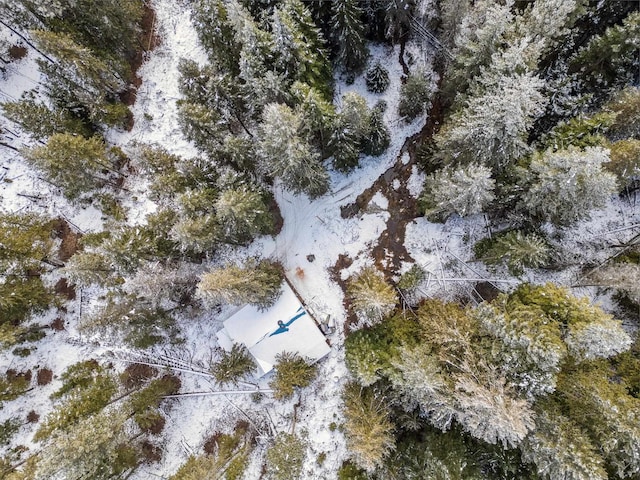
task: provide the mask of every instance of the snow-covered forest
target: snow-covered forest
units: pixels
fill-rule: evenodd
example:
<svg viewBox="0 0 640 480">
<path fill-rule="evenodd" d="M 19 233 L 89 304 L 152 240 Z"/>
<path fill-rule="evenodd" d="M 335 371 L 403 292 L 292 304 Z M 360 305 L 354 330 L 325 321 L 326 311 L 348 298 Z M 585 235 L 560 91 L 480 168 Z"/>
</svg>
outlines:
<svg viewBox="0 0 640 480">
<path fill-rule="evenodd" d="M 612 480 L 640 478 L 640 163 L 640 4 L 619 0 L 0 0 L 0 478 L 9 480 L 154 479 L 313 479 L 366 480 L 437 479 Z M 302 314 L 330 353 L 314 359 L 282 346 L 271 366 L 248 344 L 220 334 L 240 312 L 252 312 L 257 326 L 292 290 L 297 314 L 260 338 L 291 338 Z M 305 350 L 304 336 L 287 345 Z"/>
</svg>

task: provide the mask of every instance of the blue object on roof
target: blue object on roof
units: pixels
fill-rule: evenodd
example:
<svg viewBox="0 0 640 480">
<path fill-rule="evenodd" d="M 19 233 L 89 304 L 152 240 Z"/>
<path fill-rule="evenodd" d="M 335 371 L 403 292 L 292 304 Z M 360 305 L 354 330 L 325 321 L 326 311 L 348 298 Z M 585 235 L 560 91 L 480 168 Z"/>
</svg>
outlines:
<svg viewBox="0 0 640 480">
<path fill-rule="evenodd" d="M 281 320 L 278 321 L 279 328 L 275 331 L 269 335 L 269 337 L 283 333 L 289 331 L 288 327 L 296 320 L 302 316 L 306 314 L 306 312 L 302 306 L 300 306 L 296 313 L 289 321 L 290 322 L 285 323 Z"/>
</svg>

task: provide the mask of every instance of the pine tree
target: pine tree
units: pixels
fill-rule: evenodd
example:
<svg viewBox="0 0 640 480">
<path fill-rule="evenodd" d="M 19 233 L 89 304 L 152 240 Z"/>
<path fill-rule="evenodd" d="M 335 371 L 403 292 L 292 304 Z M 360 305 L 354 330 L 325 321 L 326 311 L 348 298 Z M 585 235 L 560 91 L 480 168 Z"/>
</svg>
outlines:
<svg viewBox="0 0 640 480">
<path fill-rule="evenodd" d="M 52 221 L 40 215 L 29 213 L 0 213 L 0 266 L 3 270 L 4 275 L 21 275 L 30 270 L 37 271 L 41 270 L 43 262 L 50 262 L 53 258 L 53 241 L 52 236 L 54 225 Z"/>
<path fill-rule="evenodd" d="M 476 251 L 484 262 L 491 265 L 505 264 L 512 275 L 520 275 L 524 272 L 524 268 L 538 268 L 543 266 L 549 261 L 550 251 L 549 247 L 542 238 L 535 234 L 525 234 L 520 231 L 512 231 L 503 235 L 494 237 L 489 243 L 488 248 L 483 244 L 476 245 Z"/>
<path fill-rule="evenodd" d="M 366 64 L 368 53 L 364 36 L 364 25 L 361 20 L 362 16 L 362 12 L 355 0 L 336 0 L 331 4 L 332 10 L 333 36 L 332 40 L 337 49 L 337 55 L 336 62 L 347 72 L 351 74 L 356 74 L 360 73 Z"/>
<path fill-rule="evenodd" d="M 224 190 L 218 197 L 214 206 L 217 218 L 221 226 L 222 235 L 225 242 L 232 243 L 247 243 L 258 235 L 272 233 L 273 229 L 273 218 L 265 202 L 262 194 L 245 186 Z"/>
<path fill-rule="evenodd" d="M 496 183 L 491 177 L 491 170 L 481 165 L 472 164 L 455 168 L 446 167 L 427 177 L 424 190 L 420 198 L 426 217 L 436 219 L 445 219 L 456 212 L 460 217 L 479 213 L 495 199 L 493 192 Z"/>
<path fill-rule="evenodd" d="M 621 25 L 614 25 L 608 28 L 602 35 L 596 36 L 573 57 L 570 67 L 579 73 L 579 78 L 589 84 L 596 95 L 602 95 L 614 88 L 638 83 L 640 76 L 638 72 L 640 61 L 637 57 L 637 53 L 640 48 L 640 12 L 631 12 L 623 21 Z"/>
<path fill-rule="evenodd" d="M 602 164 L 609 160 L 609 151 L 599 147 L 590 147 L 582 151 L 573 148 L 555 152 L 549 151 L 535 156 L 529 165 L 529 169 L 533 177 L 529 191 L 523 196 L 523 208 L 544 220 L 559 225 L 569 225 L 588 217 L 591 210 L 604 207 L 610 196 L 617 191 L 615 176 L 602 170 Z"/>
<path fill-rule="evenodd" d="M 291 91 L 298 103 L 295 109 L 296 113 L 301 119 L 299 132 L 310 144 L 316 146 L 319 150 L 321 154 L 321 158 L 326 158 L 330 139 L 333 131 L 336 114 L 335 108 L 332 103 L 325 100 L 320 92 L 309 86 L 299 82 L 297 82 L 292 85 Z"/>
<path fill-rule="evenodd" d="M 385 19 L 386 25 L 385 37 L 396 43 L 406 38 L 411 33 L 411 23 L 415 10 L 415 0 L 390 0 L 387 2 Z"/>
<path fill-rule="evenodd" d="M 325 48 L 322 35 L 315 25 L 310 13 L 304 4 L 298 0 L 286 0 L 281 7 L 274 10 L 272 24 L 272 34 L 274 38 L 274 55 L 280 59 L 275 61 L 278 67 L 278 61 L 284 64 L 279 68 L 287 77 L 307 84 L 323 95 L 324 99 L 330 101 L 333 95 L 332 88 L 333 77 L 331 68 Z"/>
<path fill-rule="evenodd" d="M 374 65 L 367 70 L 365 77 L 366 84 L 368 92 L 381 93 L 385 92 L 388 87 L 390 82 L 388 70 L 382 66 L 378 60 Z"/>
<path fill-rule="evenodd" d="M 616 93 L 611 101 L 606 105 L 605 109 L 615 114 L 615 119 L 608 134 L 615 139 L 621 139 L 631 137 L 640 138 L 640 88 L 636 87 L 627 87 L 621 91 Z"/>
<path fill-rule="evenodd" d="M 88 48 L 75 42 L 69 34 L 40 30 L 31 32 L 39 48 L 51 56 L 55 57 L 58 61 L 54 63 L 43 60 L 39 61 L 40 69 L 48 78 L 48 95 L 59 108 L 67 108 L 94 123 L 106 123 L 113 126 L 123 125 L 128 114 L 128 108 L 116 101 L 117 96 L 126 89 L 126 83 L 111 66 L 97 56 Z"/>
<path fill-rule="evenodd" d="M 618 141 L 610 145 L 610 160 L 602 165 L 606 170 L 616 175 L 618 181 L 618 185 L 625 186 L 633 183 L 640 175 L 640 140 L 632 139 Z"/>
<path fill-rule="evenodd" d="M 282 272 L 276 264 L 264 260 L 258 263 L 249 262 L 242 268 L 231 264 L 227 267 L 214 269 L 203 275 L 197 288 L 197 295 L 206 302 L 211 304 L 228 303 L 234 305 L 242 305 L 248 303 L 259 306 L 261 308 L 266 308 L 274 303 L 281 293 L 280 288 L 282 280 Z"/>
<path fill-rule="evenodd" d="M 204 254 L 212 252 L 222 243 L 222 235 L 220 223 L 216 216 L 212 214 L 205 214 L 200 216 L 196 216 L 184 217 L 178 220 L 172 227 L 169 233 L 171 239 L 179 245 L 184 252 L 193 252 L 197 254 Z"/>
<path fill-rule="evenodd" d="M 61 430 L 54 432 L 49 442 L 39 453 L 37 467 L 37 478 L 90 478 L 98 480 L 112 478 L 112 468 L 116 462 L 118 446 L 127 440 L 125 434 L 125 423 L 129 414 L 125 410 L 117 408 L 107 408 L 97 414 L 78 423 L 75 428 L 68 431 Z"/>
<path fill-rule="evenodd" d="M 401 117 L 405 117 L 406 121 L 410 122 L 420 115 L 422 115 L 426 110 L 432 94 L 431 87 L 428 77 L 421 71 L 417 71 L 407 77 L 406 81 L 401 85 L 400 92 L 400 101 L 398 105 L 398 113 Z"/>
<path fill-rule="evenodd" d="M 304 139 L 300 137 L 301 118 L 285 105 L 270 104 L 265 107 L 263 118 L 262 138 L 260 143 L 261 159 L 261 168 L 267 175 L 280 178 L 286 187 L 296 193 L 304 193 L 313 198 L 324 194 L 328 188 L 328 175 L 319 160 L 318 155 Z"/>
<path fill-rule="evenodd" d="M 548 480 L 553 480 L 561 478 L 579 480 L 604 480 L 608 478 L 603 466 L 603 460 L 596 447 L 584 432 L 568 418 L 561 413 L 552 410 L 540 412 L 536 418 L 536 429 L 526 438 L 521 447 L 523 459 L 534 464 L 541 478 Z"/>
<path fill-rule="evenodd" d="M 79 327 L 82 332 L 91 335 L 99 335 L 103 338 L 110 338 L 114 341 L 122 342 L 133 347 L 143 349 L 170 339 L 176 336 L 175 321 L 171 315 L 165 310 L 133 295 L 124 295 L 120 297 L 111 296 L 107 299 L 106 303 L 97 309 L 93 314 L 82 321 Z"/>
<path fill-rule="evenodd" d="M 508 66 L 485 70 L 477 80 L 476 87 L 462 108 L 453 115 L 448 125 L 443 128 L 436 137 L 436 142 L 449 158 L 466 159 L 491 166 L 497 169 L 502 168 L 528 152 L 526 135 L 536 118 L 543 113 L 544 98 L 541 92 L 544 82 L 530 73 L 511 73 L 509 70 L 521 68 L 513 66 L 523 62 L 522 58 L 515 52 L 511 52 L 506 61 Z"/>
<path fill-rule="evenodd" d="M 371 326 L 382 321 L 385 316 L 392 312 L 398 302 L 397 294 L 393 288 L 387 283 L 382 275 L 377 271 L 375 267 L 366 267 L 349 279 L 347 289 L 347 294 L 351 300 L 351 307 L 358 314 L 363 325 Z"/>
<path fill-rule="evenodd" d="M 85 124 L 83 124 L 81 120 L 71 114 L 68 110 L 60 108 L 51 108 L 30 98 L 24 98 L 14 102 L 3 103 L 1 107 L 6 117 L 10 120 L 18 124 L 36 140 L 43 140 L 56 133 L 72 133 L 88 137 L 92 134 Z"/>
<path fill-rule="evenodd" d="M 363 140 L 363 152 L 368 155 L 379 156 L 388 148 L 391 140 L 391 134 L 387 126 L 385 125 L 383 117 L 384 112 L 379 108 L 373 108 L 369 117 L 369 129 Z"/>
<path fill-rule="evenodd" d="M 294 394 L 295 388 L 304 388 L 310 385 L 317 375 L 317 367 L 311 364 L 305 359 L 296 354 L 284 352 L 276 356 L 275 374 L 269 385 L 274 391 L 273 395 L 277 399 L 285 399 L 290 397 Z"/>
<path fill-rule="evenodd" d="M 269 478 L 276 480 L 287 480 L 295 478 L 301 478 L 306 451 L 306 442 L 302 441 L 298 436 L 284 432 L 280 432 L 276 437 L 273 445 L 268 448 L 266 455 L 266 468 Z"/>
<path fill-rule="evenodd" d="M 210 369 L 217 383 L 220 384 L 231 383 L 235 385 L 244 377 L 252 373 L 256 367 L 255 363 L 247 349 L 243 345 L 233 344 L 231 351 L 221 351 L 221 358 L 213 364 Z"/>
<path fill-rule="evenodd" d="M 356 465 L 365 470 L 371 472 L 381 465 L 384 460 L 395 447 L 395 439 L 393 434 L 394 426 L 390 419 L 390 411 L 383 398 L 373 390 L 365 389 L 354 383 L 346 384 L 343 394 L 345 422 L 344 426 L 348 449 Z"/>
<path fill-rule="evenodd" d="M 98 137 L 84 138 L 65 133 L 52 135 L 45 146 L 31 148 L 24 151 L 24 155 L 28 162 L 44 172 L 50 181 L 63 189 L 64 195 L 71 200 L 75 200 L 84 195 L 111 182 L 110 176 L 103 173 L 105 170 L 113 174 L 118 174 L 116 169 L 115 160 L 107 149 L 102 139 Z"/>
<path fill-rule="evenodd" d="M 358 94 L 353 92 L 349 92 L 342 97 L 342 108 L 336 120 L 334 130 L 329 145 L 333 153 L 334 161 L 334 167 L 338 170 L 344 173 L 350 172 L 358 166 L 359 160 L 359 154 L 363 149 L 366 140 L 366 136 L 369 132 L 371 111 L 369 109 L 364 98 Z"/>
<path fill-rule="evenodd" d="M 76 252 L 66 264 L 60 273 L 68 279 L 69 283 L 81 287 L 87 287 L 94 284 L 101 286 L 113 285 L 118 282 L 114 276 L 115 270 L 105 255 L 97 252 Z"/>
<path fill-rule="evenodd" d="M 229 21 L 227 8 L 222 0 L 198 0 L 193 8 L 192 18 L 200 40 L 211 62 L 223 72 L 227 72 L 236 77 L 240 72 L 239 64 L 241 47 L 237 41 L 234 30 Z"/>
</svg>

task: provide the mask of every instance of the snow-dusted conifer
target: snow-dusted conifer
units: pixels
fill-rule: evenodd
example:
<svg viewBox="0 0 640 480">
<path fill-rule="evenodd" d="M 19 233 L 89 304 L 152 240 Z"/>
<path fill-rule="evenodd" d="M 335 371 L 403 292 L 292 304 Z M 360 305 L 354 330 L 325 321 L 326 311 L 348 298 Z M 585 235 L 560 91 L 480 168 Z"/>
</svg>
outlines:
<svg viewBox="0 0 640 480">
<path fill-rule="evenodd" d="M 383 93 L 388 87 L 390 82 L 388 70 L 378 61 L 367 70 L 365 77 L 368 92 L 369 91 L 375 93 Z"/>
<path fill-rule="evenodd" d="M 592 210 L 604 207 L 609 198 L 617 191 L 617 184 L 614 175 L 604 171 L 601 165 L 609 161 L 609 151 L 600 147 L 588 147 L 583 151 L 573 148 L 555 152 L 549 151 L 536 155 L 530 163 L 529 170 L 533 176 L 532 185 L 523 198 L 523 207 L 543 220 L 560 225 L 569 225 L 588 217 Z"/>
<path fill-rule="evenodd" d="M 357 465 L 367 471 L 371 472 L 381 465 L 385 458 L 395 447 L 395 439 L 393 434 L 394 426 L 389 418 L 390 412 L 385 400 L 374 391 L 365 389 L 354 383 L 346 384 L 343 394 L 345 422 L 344 426 L 347 443 L 350 454 Z"/>
<path fill-rule="evenodd" d="M 529 151 L 526 136 L 535 119 L 543 113 L 544 98 L 541 92 L 544 81 L 529 73 L 505 73 L 501 70 L 512 70 L 512 66 L 496 69 L 499 71 L 486 70 L 477 81 L 476 88 L 461 110 L 455 113 L 447 126 L 440 131 L 436 138 L 438 145 L 451 158 L 462 158 L 489 165 L 495 168 L 502 168 Z M 509 58 L 522 64 L 522 59 L 514 54 Z"/>
<path fill-rule="evenodd" d="M 297 82 L 292 85 L 291 91 L 298 103 L 295 110 L 301 119 L 300 133 L 309 143 L 318 147 L 321 152 L 322 159 L 326 156 L 336 116 L 335 108 L 332 103 L 325 100 L 320 92 L 309 86 L 303 83 Z"/>
<path fill-rule="evenodd" d="M 248 350 L 242 345 L 235 343 L 230 351 L 220 351 L 221 357 L 211 366 L 210 370 L 218 384 L 230 383 L 237 385 L 240 380 L 255 370 L 256 366 Z"/>
<path fill-rule="evenodd" d="M 528 435 L 521 445 L 522 456 L 525 461 L 533 463 L 541 477 L 546 480 L 564 479 L 583 480 L 606 480 L 608 477 L 604 468 L 604 461 L 597 448 L 583 430 L 560 412 L 546 409 L 536 415 L 536 429 Z"/>
<path fill-rule="evenodd" d="M 334 36 L 332 40 L 338 49 L 337 62 L 348 72 L 352 74 L 357 74 L 364 68 L 368 55 L 364 34 L 364 25 L 361 20 L 362 16 L 362 11 L 355 0 L 336 0 L 331 3 L 332 9 L 332 19 Z"/>
<path fill-rule="evenodd" d="M 405 117 L 405 120 L 409 122 L 425 112 L 431 96 L 431 88 L 429 79 L 422 70 L 418 70 L 408 76 L 405 83 L 401 85 L 400 92 L 400 101 L 398 105 L 398 112 L 401 117 Z"/>
<path fill-rule="evenodd" d="M 481 212 L 490 203 L 494 200 L 494 193 L 495 182 L 491 177 L 491 170 L 483 165 L 472 164 L 455 168 L 446 167 L 426 178 L 425 187 L 420 199 L 425 207 L 425 215 L 431 218 L 445 219 L 452 214 L 456 213 L 461 216 L 473 215 Z"/>
<path fill-rule="evenodd" d="M 105 185 L 110 179 L 103 173 L 104 169 L 113 171 L 115 167 L 102 139 L 98 137 L 85 138 L 64 133 L 52 135 L 46 145 L 29 149 L 24 152 L 25 159 L 44 172 L 52 183 L 62 188 L 65 196 L 71 200 L 77 199 L 81 196 Z"/>
<path fill-rule="evenodd" d="M 391 139 L 391 134 L 388 128 L 384 122 L 383 116 L 384 112 L 379 108 L 373 108 L 369 117 L 369 128 L 363 139 L 363 153 L 375 156 L 381 155 L 389 146 Z"/>
<path fill-rule="evenodd" d="M 371 113 L 364 98 L 358 94 L 353 92 L 349 92 L 342 97 L 342 108 L 336 120 L 334 130 L 330 142 L 330 147 L 333 153 L 335 168 L 342 172 L 348 172 L 357 167 L 359 160 L 359 153 L 363 148 L 368 132 Z"/>
<path fill-rule="evenodd" d="M 222 0 L 198 0 L 193 7 L 192 19 L 201 42 L 211 62 L 223 71 L 235 75 L 239 75 L 239 63 L 241 47 L 236 39 L 235 32 L 228 20 L 227 8 Z"/>
<path fill-rule="evenodd" d="M 274 51 L 276 58 L 276 67 L 283 71 L 287 78 L 305 83 L 321 93 L 325 99 L 332 99 L 332 84 L 333 80 L 331 66 L 325 49 L 324 40 L 321 33 L 314 23 L 310 13 L 306 6 L 300 0 L 286 0 L 280 9 L 274 9 L 272 24 L 272 33 L 274 40 Z"/>
<path fill-rule="evenodd" d="M 261 141 L 260 145 L 261 157 L 261 170 L 269 176 L 280 178 L 286 187 L 296 193 L 304 193 L 313 198 L 324 194 L 328 188 L 328 174 L 319 160 L 318 155 L 312 148 L 299 134 L 301 118 L 285 105 L 277 104 L 269 104 L 264 109 Z"/>
<path fill-rule="evenodd" d="M 490 242 L 489 248 L 481 254 L 481 259 L 488 264 L 494 265 L 501 264 L 505 264 L 513 275 L 519 275 L 523 273 L 525 268 L 538 268 L 543 266 L 549 261 L 550 255 L 550 247 L 542 238 L 535 234 L 526 234 L 519 231 L 513 231 L 506 234 L 494 237 Z"/>
<path fill-rule="evenodd" d="M 351 300 L 351 304 L 354 311 L 359 315 L 362 325 L 371 325 L 381 322 L 384 317 L 392 312 L 398 302 L 397 294 L 391 285 L 389 285 L 375 267 L 366 267 L 349 279 L 347 289 L 347 293 Z"/>
<path fill-rule="evenodd" d="M 273 226 L 273 219 L 268 207 L 265 203 L 262 194 L 245 186 L 224 190 L 215 201 L 215 210 L 220 226 L 224 241 L 230 243 L 246 243 L 259 234 L 271 233 Z"/>
<path fill-rule="evenodd" d="M 632 139 L 618 141 L 610 145 L 610 158 L 609 162 L 602 164 L 608 171 L 615 174 L 618 180 L 618 186 L 626 186 L 633 182 L 640 177 L 640 140 Z"/>
<path fill-rule="evenodd" d="M 65 265 L 61 272 L 68 280 L 69 283 L 81 287 L 86 287 L 94 284 L 104 286 L 111 284 L 115 280 L 113 277 L 115 270 L 105 255 L 97 252 L 76 252 Z"/>
<path fill-rule="evenodd" d="M 274 397 L 278 399 L 285 399 L 292 396 L 296 388 L 304 388 L 311 384 L 317 375 L 317 367 L 311 364 L 305 359 L 301 357 L 296 353 L 284 352 L 276 356 L 275 374 L 269 385 L 274 391 Z"/>
<path fill-rule="evenodd" d="M 390 0 L 387 4 L 385 18 L 386 27 L 385 32 L 385 37 L 395 43 L 408 36 L 411 30 L 411 25 L 415 10 L 416 3 L 415 0 Z"/>
<path fill-rule="evenodd" d="M 282 274 L 280 266 L 265 260 L 258 263 L 249 262 L 243 267 L 232 265 L 214 269 L 202 275 L 198 285 L 196 294 L 207 303 L 215 305 L 223 303 L 235 305 L 242 305 L 248 303 L 262 308 L 266 308 L 274 303 L 281 293 Z"/>
<path fill-rule="evenodd" d="M 106 409 L 98 414 L 79 422 L 73 429 L 55 431 L 49 443 L 38 453 L 37 472 L 37 478 L 76 478 L 84 476 L 91 478 L 102 478 L 111 476 L 111 468 L 115 463 L 117 456 L 117 449 L 122 443 L 127 441 L 125 433 L 125 423 L 129 415 L 126 410 L 115 407 Z"/>
</svg>

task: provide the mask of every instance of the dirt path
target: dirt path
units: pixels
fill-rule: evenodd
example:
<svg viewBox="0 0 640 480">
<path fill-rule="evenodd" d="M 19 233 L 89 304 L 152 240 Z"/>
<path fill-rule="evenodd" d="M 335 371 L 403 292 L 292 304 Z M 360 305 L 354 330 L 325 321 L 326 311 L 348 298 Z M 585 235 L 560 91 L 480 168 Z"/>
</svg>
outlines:
<svg viewBox="0 0 640 480">
<path fill-rule="evenodd" d="M 378 239 L 372 251 L 372 256 L 379 270 L 383 272 L 388 280 L 398 274 L 403 262 L 414 262 L 404 245 L 406 226 L 418 216 L 417 200 L 411 194 L 407 185 L 416 161 L 416 150 L 419 145 L 430 140 L 440 124 L 445 110 L 439 94 L 434 99 L 425 125 L 420 132 L 407 138 L 404 143 L 393 166 L 388 169 L 368 188 L 357 197 L 354 203 L 342 207 L 342 218 L 348 218 L 354 216 L 365 210 L 373 197 L 379 192 L 388 199 L 388 207 L 389 217 L 386 223 L 386 227 Z"/>
</svg>

